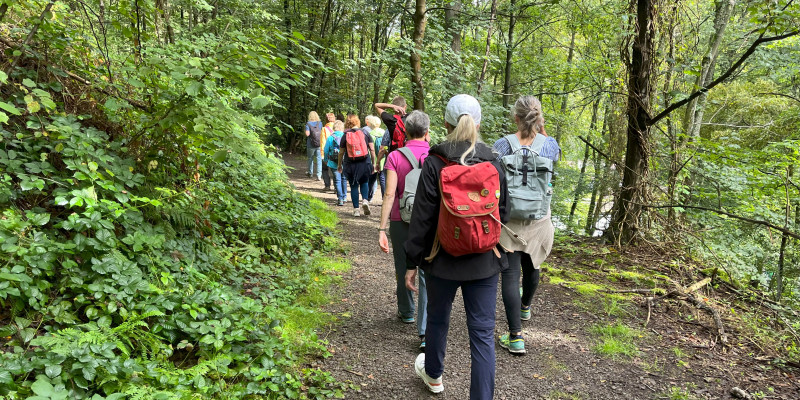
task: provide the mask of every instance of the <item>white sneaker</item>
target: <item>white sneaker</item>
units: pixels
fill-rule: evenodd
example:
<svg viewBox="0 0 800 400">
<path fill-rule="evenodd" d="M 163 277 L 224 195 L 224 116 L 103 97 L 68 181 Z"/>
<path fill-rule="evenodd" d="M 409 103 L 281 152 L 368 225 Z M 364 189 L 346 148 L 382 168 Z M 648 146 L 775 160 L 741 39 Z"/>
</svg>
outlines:
<svg viewBox="0 0 800 400">
<path fill-rule="evenodd" d="M 420 353 L 415 361 L 415 369 L 416 373 L 423 381 L 429 390 L 433 393 L 441 393 L 444 389 L 441 377 L 435 379 L 428 376 L 425 370 L 425 353 Z"/>
<path fill-rule="evenodd" d="M 367 216 L 371 215 L 371 213 L 370 206 L 368 201 L 363 201 L 362 206 L 361 205 L 364 215 Z"/>
<path fill-rule="evenodd" d="M 360 217 L 360 210 L 357 208 L 355 208 L 353 212 L 353 216 L 356 217 Z"/>
</svg>

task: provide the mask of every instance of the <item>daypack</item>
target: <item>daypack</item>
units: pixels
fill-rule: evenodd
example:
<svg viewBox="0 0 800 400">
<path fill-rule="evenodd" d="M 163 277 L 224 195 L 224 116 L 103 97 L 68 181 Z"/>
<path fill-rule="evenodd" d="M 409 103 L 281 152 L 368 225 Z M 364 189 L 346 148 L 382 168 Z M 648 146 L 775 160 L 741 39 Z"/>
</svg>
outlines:
<svg viewBox="0 0 800 400">
<path fill-rule="evenodd" d="M 399 208 L 401 219 L 405 222 L 409 223 L 411 219 L 411 215 L 413 210 L 414 201 L 417 188 L 421 173 L 421 166 L 418 160 L 411 150 L 407 147 L 403 147 L 398 150 L 404 155 L 411 165 L 412 169 L 405 177 L 404 189 L 400 199 Z"/>
<path fill-rule="evenodd" d="M 484 253 L 494 249 L 499 258 L 499 255 L 495 247 L 500 241 L 501 225 L 499 212 L 500 182 L 498 171 L 491 162 L 483 162 L 472 165 L 462 165 L 445 159 L 436 155 L 446 163 L 440 174 L 441 205 L 439 214 L 436 238 L 430 256 L 425 259 L 431 261 L 438 251 L 439 246 L 453 256 L 459 256 L 476 253 Z"/>
<path fill-rule="evenodd" d="M 395 115 L 396 123 L 393 131 L 391 137 L 391 142 L 389 146 L 389 153 L 397 149 L 405 146 L 406 138 L 406 130 L 403 119 L 402 119 L 400 114 Z"/>
<path fill-rule="evenodd" d="M 310 136 L 309 134 L 310 143 L 311 147 L 320 147 L 320 136 L 322 128 L 322 123 L 310 123 L 306 125 L 309 127 Z"/>
<path fill-rule="evenodd" d="M 332 135 L 333 139 L 331 145 L 327 147 L 326 154 L 326 160 L 337 162 L 338 161 L 338 157 L 340 150 L 340 143 L 341 135 L 338 135 L 334 132 Z"/>
<path fill-rule="evenodd" d="M 364 132 L 358 129 L 346 133 L 347 157 L 352 161 L 363 161 L 369 154 Z"/>
<path fill-rule="evenodd" d="M 550 185 L 553 169 L 553 160 L 539 155 L 546 140 L 546 135 L 537 134 L 530 148 L 522 148 L 516 135 L 505 136 L 511 147 L 511 154 L 501 157 L 505 172 L 508 187 L 510 218 L 520 220 L 539 220 L 548 214 L 552 197 L 552 189 Z"/>
</svg>

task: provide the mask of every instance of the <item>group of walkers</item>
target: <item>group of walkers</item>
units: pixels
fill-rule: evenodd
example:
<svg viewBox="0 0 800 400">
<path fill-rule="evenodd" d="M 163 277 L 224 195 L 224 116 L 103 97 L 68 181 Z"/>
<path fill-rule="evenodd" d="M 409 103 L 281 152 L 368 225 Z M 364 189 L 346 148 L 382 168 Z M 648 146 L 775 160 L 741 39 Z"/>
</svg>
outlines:
<svg viewBox="0 0 800 400">
<path fill-rule="evenodd" d="M 526 354 L 521 321 L 531 319 L 531 303 L 539 281 L 539 267 L 549 253 L 553 243 L 554 228 L 550 218 L 551 180 L 554 161 L 558 160 L 561 151 L 558 143 L 545 132 L 541 103 L 534 96 L 521 96 L 511 112 L 518 132 L 498 139 L 491 148 L 483 143 L 479 132 L 482 115 L 480 103 L 472 96 L 461 94 L 449 99 L 443 116 L 447 135 L 442 143 L 430 147 L 430 118 L 422 111 L 406 112 L 406 101 L 398 95 L 390 104 L 376 103 L 375 109 L 380 117 L 367 116 L 367 127 L 359 128 L 358 116 L 348 115 L 344 124 L 328 114 L 328 125 L 321 127 L 315 113 L 311 113 L 306 129 L 310 144 L 308 176 L 313 178 L 312 164 L 323 154 L 333 174 L 339 205 L 343 205 L 346 194 L 345 180 L 350 184 L 354 215 L 359 216 L 359 197 L 364 214 L 369 215 L 369 205 L 379 181 L 383 195 L 378 238 L 380 249 L 388 253 L 391 245 L 395 266 L 397 305 L 397 317 L 404 323 L 416 323 L 421 352 L 415 360 L 415 371 L 432 393 L 444 391 L 442 378 L 451 310 L 457 290 L 461 289 L 469 333 L 471 357 L 470 399 L 492 399 L 495 385 L 495 352 L 494 341 L 497 284 L 501 280 L 502 297 L 509 331 L 498 338 L 498 344 L 513 354 Z M 316 179 L 327 178 L 318 167 Z M 318 130 L 322 139 L 312 138 Z M 387 130 L 379 129 L 382 121 Z"/>
</svg>

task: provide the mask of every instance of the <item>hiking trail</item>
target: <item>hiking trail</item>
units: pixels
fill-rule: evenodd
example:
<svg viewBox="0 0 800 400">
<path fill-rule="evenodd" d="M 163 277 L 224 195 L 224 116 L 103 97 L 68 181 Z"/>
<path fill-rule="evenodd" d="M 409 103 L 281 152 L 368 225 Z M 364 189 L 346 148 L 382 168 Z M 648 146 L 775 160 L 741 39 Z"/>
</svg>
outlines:
<svg viewBox="0 0 800 400">
<path fill-rule="evenodd" d="M 800 382 L 797 376 L 772 367 L 748 354 L 750 348 L 735 344 L 724 352 L 713 340 L 713 323 L 679 321 L 668 312 L 654 309 L 648 327 L 643 327 L 648 308 L 605 299 L 590 282 L 570 287 L 566 278 L 588 277 L 619 261 L 620 255 L 610 251 L 605 254 L 579 254 L 573 245 L 563 246 L 557 241 L 542 271 L 543 280 L 534 298 L 531 319 L 522 323 L 527 355 L 515 356 L 496 345 L 496 399 L 730 399 L 734 388 L 773 399 L 800 400 Z M 292 168 L 288 173 L 297 190 L 322 200 L 339 215 L 341 240 L 353 269 L 343 274 L 342 286 L 334 289 L 333 302 L 325 309 L 339 319 L 329 330 L 318 333 L 334 355 L 312 365 L 331 372 L 338 380 L 351 383 L 360 389 L 345 392 L 345 399 L 469 399 L 470 355 L 463 303 L 459 292 L 453 306 L 443 380 L 445 391 L 437 396 L 429 393 L 413 370 L 413 362 L 419 352 L 415 324 L 403 324 L 396 316 L 393 258 L 380 251 L 377 240 L 381 199 L 379 188 L 372 202 L 372 216 L 353 217 L 350 196 L 344 206 L 336 206 L 336 194 L 322 191 L 323 183 L 306 177 L 306 156 L 283 154 L 285 163 Z M 598 341 L 597 332 L 619 324 L 631 326 L 635 336 L 621 339 L 635 344 L 635 356 L 603 356 L 596 348 Z M 495 338 L 508 330 L 498 286 Z M 657 260 L 642 259 L 640 266 Z"/>
</svg>

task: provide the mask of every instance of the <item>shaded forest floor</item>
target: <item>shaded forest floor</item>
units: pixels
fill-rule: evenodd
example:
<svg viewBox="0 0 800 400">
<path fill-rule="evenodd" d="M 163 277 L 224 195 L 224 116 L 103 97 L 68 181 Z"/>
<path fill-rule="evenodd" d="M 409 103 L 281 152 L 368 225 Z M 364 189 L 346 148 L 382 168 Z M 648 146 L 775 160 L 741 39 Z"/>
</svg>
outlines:
<svg viewBox="0 0 800 400">
<path fill-rule="evenodd" d="M 731 345 L 721 345 L 713 321 L 706 312 L 678 298 L 665 298 L 648 308 L 646 298 L 666 294 L 674 284 L 690 287 L 696 279 L 679 254 L 670 254 L 654 248 L 635 248 L 622 253 L 595 240 L 558 237 L 553 252 L 543 267 L 543 281 L 534 299 L 532 319 L 522 323 L 528 354 L 515 357 L 497 345 L 496 399 L 720 399 L 739 398 L 800 399 L 800 372 L 776 366 L 776 354 L 769 347 L 769 338 L 760 336 L 758 314 L 743 316 L 730 311 L 734 307 L 723 298 L 712 299 L 709 287 L 698 288 L 696 296 L 720 312 Z M 346 393 L 347 399 L 468 399 L 470 369 L 469 346 L 462 301 L 459 294 L 454 305 L 443 379 L 445 390 L 441 395 L 430 395 L 413 371 L 413 362 L 419 351 L 415 327 L 397 320 L 392 257 L 379 251 L 377 237 L 380 203 L 379 194 L 374 198 L 371 217 L 353 217 L 351 203 L 337 208 L 334 193 L 322 191 L 323 183 L 305 177 L 306 157 L 284 154 L 285 163 L 294 169 L 288 174 L 298 190 L 323 200 L 339 214 L 343 255 L 349 259 L 353 268 L 344 274 L 341 287 L 331 296 L 335 299 L 326 310 L 339 320 L 320 336 L 328 341 L 332 356 L 313 365 L 331 372 L 340 381 L 350 382 L 353 389 Z M 496 337 L 508 330 L 498 290 Z M 631 289 L 643 292 L 627 293 Z"/>
</svg>

